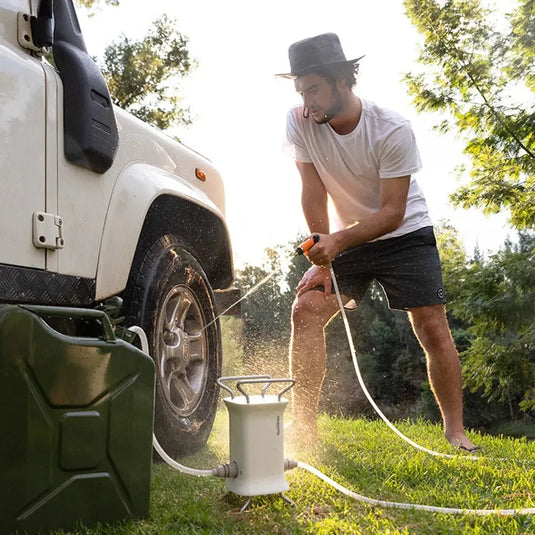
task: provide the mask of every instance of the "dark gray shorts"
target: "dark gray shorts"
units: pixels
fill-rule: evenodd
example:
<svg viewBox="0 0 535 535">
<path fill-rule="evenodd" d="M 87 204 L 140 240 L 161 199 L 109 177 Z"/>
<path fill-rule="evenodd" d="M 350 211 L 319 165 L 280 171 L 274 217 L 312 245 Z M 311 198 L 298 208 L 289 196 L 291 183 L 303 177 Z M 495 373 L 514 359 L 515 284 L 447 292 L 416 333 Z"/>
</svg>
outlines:
<svg viewBox="0 0 535 535">
<path fill-rule="evenodd" d="M 433 227 L 426 227 L 402 236 L 368 243 L 346 250 L 336 257 L 332 264 L 341 293 L 355 300 L 358 304 L 371 284 L 375 279 L 381 285 L 388 299 L 389 307 L 393 309 L 403 309 L 440 304 L 445 304 L 441 268 Z"/>
</svg>

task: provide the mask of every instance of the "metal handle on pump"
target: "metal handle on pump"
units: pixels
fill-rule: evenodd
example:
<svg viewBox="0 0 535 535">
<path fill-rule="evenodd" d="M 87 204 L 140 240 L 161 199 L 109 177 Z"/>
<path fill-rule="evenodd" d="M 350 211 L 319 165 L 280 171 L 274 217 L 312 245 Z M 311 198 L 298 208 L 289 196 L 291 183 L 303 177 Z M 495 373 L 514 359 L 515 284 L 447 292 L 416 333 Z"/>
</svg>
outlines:
<svg viewBox="0 0 535 535">
<path fill-rule="evenodd" d="M 280 401 L 283 394 L 292 388 L 295 384 L 295 380 L 290 378 L 272 378 L 264 379 L 256 378 L 258 379 L 241 378 L 244 380 L 237 381 L 236 388 L 245 396 L 247 403 L 250 403 L 249 395 L 243 390 L 242 385 L 249 384 L 256 384 L 267 383 L 262 390 L 262 397 L 264 397 L 267 390 L 272 383 L 277 383 L 286 382 L 291 383 L 281 390 L 278 395 L 278 401 Z"/>
<path fill-rule="evenodd" d="M 221 377 L 217 379 L 217 384 L 222 388 L 227 391 L 231 394 L 231 398 L 234 400 L 235 394 L 231 388 L 223 384 L 223 381 L 238 381 L 260 379 L 264 380 L 273 378 L 269 375 L 252 375 L 250 376 L 235 376 Z"/>
</svg>

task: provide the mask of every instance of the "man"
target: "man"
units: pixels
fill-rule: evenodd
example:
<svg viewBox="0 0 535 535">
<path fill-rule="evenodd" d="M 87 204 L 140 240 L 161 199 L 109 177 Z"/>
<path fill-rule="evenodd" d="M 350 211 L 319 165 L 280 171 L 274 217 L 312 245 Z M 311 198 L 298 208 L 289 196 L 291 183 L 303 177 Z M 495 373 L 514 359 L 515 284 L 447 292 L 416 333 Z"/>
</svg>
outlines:
<svg viewBox="0 0 535 535">
<path fill-rule="evenodd" d="M 304 104 L 289 111 L 287 126 L 288 137 L 295 150 L 296 164 L 302 180 L 302 207 L 310 232 L 319 236 L 319 241 L 306 253 L 312 265 L 298 285 L 292 316 L 292 338 L 290 352 L 291 372 L 297 383 L 294 393 L 294 418 L 297 425 L 315 436 L 319 396 L 326 368 L 325 325 L 339 311 L 328 266 L 332 263 L 345 303 L 353 300 L 358 303 L 374 279 L 381 284 L 389 301 L 390 308 L 406 310 L 415 333 L 426 354 L 429 378 L 443 418 L 445 437 L 453 446 L 472 451 L 475 447 L 464 433 L 461 374 L 459 358 L 447 323 L 439 257 L 425 199 L 413 175 L 422 166 L 410 123 L 397 114 L 358 97 L 353 91 L 359 59 L 347 61 L 336 34 L 328 33 L 294 43 L 289 49 L 291 72 L 280 76 L 294 79 L 295 87 Z M 328 221 L 328 198 L 335 207 L 334 221 Z"/>
</svg>

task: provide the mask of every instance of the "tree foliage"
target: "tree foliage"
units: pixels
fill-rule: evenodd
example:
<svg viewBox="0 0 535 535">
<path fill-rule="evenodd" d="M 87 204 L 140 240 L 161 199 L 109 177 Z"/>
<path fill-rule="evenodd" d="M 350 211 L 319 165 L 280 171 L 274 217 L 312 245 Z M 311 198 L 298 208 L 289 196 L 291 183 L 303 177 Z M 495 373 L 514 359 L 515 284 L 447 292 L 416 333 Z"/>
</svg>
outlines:
<svg viewBox="0 0 535 535">
<path fill-rule="evenodd" d="M 520 409 L 524 411 L 535 411 L 535 234 L 521 233 L 518 245 L 506 242 L 504 249 L 485 260 L 475 262 L 466 268 L 457 298 L 453 304 L 453 313 L 469 325 L 468 330 L 472 337 L 470 346 L 463 353 L 463 366 L 465 383 L 473 390 L 480 389 L 488 400 L 499 400 L 507 403 L 512 416 Z"/>
<path fill-rule="evenodd" d="M 161 129 L 165 130 L 179 123 L 190 124 L 189 110 L 182 108 L 179 87 L 179 81 L 191 71 L 195 65 L 187 48 L 188 40 L 176 30 L 176 22 L 165 15 L 153 22 L 147 35 L 142 39 L 131 39 L 123 35 L 120 39 L 106 47 L 101 68 L 115 103 L 145 121 Z"/>
<path fill-rule="evenodd" d="M 119 0 L 76 0 L 76 3 L 86 8 L 93 8 L 98 6 L 104 4 L 112 6 L 118 6 L 119 4 Z"/>
<path fill-rule="evenodd" d="M 81 7 L 86 9 L 91 16 L 95 10 L 100 8 L 105 5 L 110 6 L 118 6 L 121 0 L 75 0 L 75 3 Z"/>
<path fill-rule="evenodd" d="M 470 183 L 461 187 L 452 196 L 453 202 L 464 207 L 480 207 L 487 213 L 495 213 L 506 207 L 509 211 L 511 224 L 517 228 L 535 228 L 535 0 L 517 0 L 515 9 L 505 14 L 496 13 L 485 7 L 481 0 L 404 0 L 408 17 L 422 35 L 424 40 L 419 59 L 426 71 L 419 74 L 408 73 L 405 78 L 418 110 L 448 113 L 450 118 L 443 121 L 438 127 L 444 131 L 456 129 L 466 138 L 465 152 L 471 160 Z"/>
<path fill-rule="evenodd" d="M 255 347 L 264 342 L 279 343 L 286 342 L 290 332 L 289 315 L 292 297 L 289 292 L 283 290 L 284 276 L 281 263 L 282 259 L 280 252 L 276 249 L 267 249 L 269 259 L 267 264 L 261 267 L 247 265 L 236 273 L 236 282 L 241 289 L 245 293 L 260 285 L 242 304 L 243 332 L 246 350 L 253 351 Z"/>
</svg>

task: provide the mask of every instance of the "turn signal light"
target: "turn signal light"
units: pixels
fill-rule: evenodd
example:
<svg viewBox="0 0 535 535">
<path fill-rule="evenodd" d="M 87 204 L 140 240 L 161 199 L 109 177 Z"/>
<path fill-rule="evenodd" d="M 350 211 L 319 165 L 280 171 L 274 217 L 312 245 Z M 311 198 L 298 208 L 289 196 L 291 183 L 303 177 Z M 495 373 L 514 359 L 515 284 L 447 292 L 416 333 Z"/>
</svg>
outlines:
<svg viewBox="0 0 535 535">
<path fill-rule="evenodd" d="M 196 168 L 195 171 L 195 177 L 202 181 L 205 181 L 207 177 L 206 173 L 201 169 L 200 168 Z"/>
</svg>

